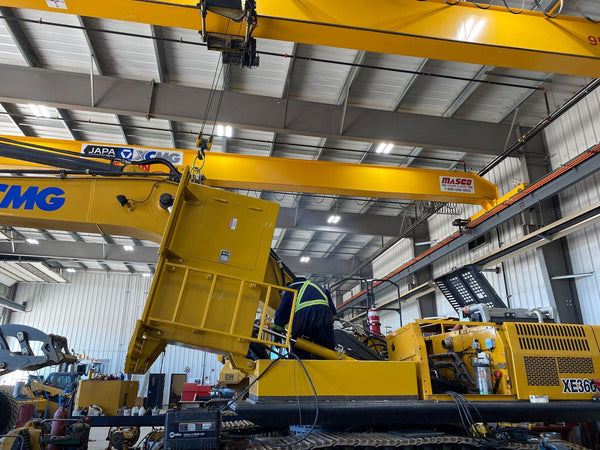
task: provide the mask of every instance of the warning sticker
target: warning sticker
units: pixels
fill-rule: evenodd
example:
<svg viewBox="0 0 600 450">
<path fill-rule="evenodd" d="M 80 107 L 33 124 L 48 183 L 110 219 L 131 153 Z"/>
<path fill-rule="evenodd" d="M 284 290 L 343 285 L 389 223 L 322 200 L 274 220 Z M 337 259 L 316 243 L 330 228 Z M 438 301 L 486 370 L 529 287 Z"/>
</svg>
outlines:
<svg viewBox="0 0 600 450">
<path fill-rule="evenodd" d="M 226 263 L 228 263 L 230 259 L 231 253 L 230 251 L 226 250 L 222 250 L 220 251 L 219 262 Z"/>
<path fill-rule="evenodd" d="M 235 230 L 237 226 L 238 220 L 237 218 L 231 218 L 229 222 L 229 227 L 231 230 Z"/>
<path fill-rule="evenodd" d="M 474 195 L 475 191 L 473 179 L 469 178 L 457 177 L 440 176 L 440 187 L 441 191 L 446 192 L 469 193 Z"/>
<path fill-rule="evenodd" d="M 46 0 L 47 6 L 51 8 L 63 9 L 67 9 L 67 8 L 65 0 Z"/>
</svg>

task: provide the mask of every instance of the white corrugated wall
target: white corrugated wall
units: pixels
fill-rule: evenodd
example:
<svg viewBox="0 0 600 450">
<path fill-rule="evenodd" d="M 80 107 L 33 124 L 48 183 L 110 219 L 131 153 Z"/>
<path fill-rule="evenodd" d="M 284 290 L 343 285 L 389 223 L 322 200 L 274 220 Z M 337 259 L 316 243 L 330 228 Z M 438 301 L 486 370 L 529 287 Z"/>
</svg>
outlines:
<svg viewBox="0 0 600 450">
<path fill-rule="evenodd" d="M 535 251 L 531 251 L 511 259 L 504 263 L 501 273 L 486 272 L 485 276 L 501 298 L 511 306 L 518 307 L 531 307 L 550 304 L 544 283 L 544 271 L 541 266 Z M 515 218 L 501 225 L 498 231 L 491 231 L 489 242 L 470 251 L 466 246 L 446 257 L 439 260 L 433 264 L 433 277 L 438 277 L 472 262 L 497 249 L 501 246 L 514 241 L 523 236 L 523 231 L 519 217 Z M 497 185 L 501 197 L 523 182 L 520 163 L 517 158 L 508 158 L 491 171 L 485 178 Z M 455 217 L 450 216 L 436 215 L 429 221 L 430 235 L 440 241 L 458 230 L 450 224 Z M 439 290 L 436 295 L 438 315 L 457 315 Z M 464 206 L 461 218 L 468 217 L 476 212 L 479 208 L 471 206 Z"/>
<path fill-rule="evenodd" d="M 141 317 L 152 279 L 140 275 L 110 274 L 91 272 L 80 272 L 73 274 L 67 274 L 71 284 L 30 284 L 22 283 L 17 287 L 16 302 L 27 302 L 28 312 L 13 313 L 9 322 L 32 326 L 48 333 L 63 335 L 68 339 L 69 345 L 77 354 L 84 354 L 93 359 L 108 360 L 107 373 L 118 373 L 123 371 L 125 358 L 130 339 L 137 319 Z M 215 384 L 221 366 L 215 355 L 196 350 L 180 347 L 168 346 L 165 354 L 162 372 L 166 374 L 165 399 L 167 399 L 171 373 L 184 373 L 189 368 L 188 380 L 200 379 L 208 375 Z M 151 368 L 150 373 L 159 373 L 162 356 Z M 40 373 L 47 373 L 55 369 L 49 368 Z"/>
<path fill-rule="evenodd" d="M 580 154 L 585 150 L 600 143 L 600 93 L 597 89 L 549 126 L 543 132 L 551 159 L 551 164 L 554 169 Z M 576 285 L 584 323 L 589 324 L 600 324 L 600 309 L 597 302 L 600 297 L 600 262 L 599 257 L 600 225 L 596 224 L 567 236 L 569 251 L 574 273 L 583 273 L 592 272 L 592 276 L 576 279 Z M 600 201 L 600 174 L 596 174 L 559 194 L 562 215 L 567 216 Z"/>
</svg>

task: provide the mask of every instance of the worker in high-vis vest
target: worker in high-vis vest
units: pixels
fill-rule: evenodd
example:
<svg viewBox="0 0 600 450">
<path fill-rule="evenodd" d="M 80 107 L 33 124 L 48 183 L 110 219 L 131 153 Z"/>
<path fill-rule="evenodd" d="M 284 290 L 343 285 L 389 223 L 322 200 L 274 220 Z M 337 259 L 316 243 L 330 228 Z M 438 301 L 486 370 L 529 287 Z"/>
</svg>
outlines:
<svg viewBox="0 0 600 450">
<path fill-rule="evenodd" d="M 287 286 L 298 291 L 291 335 L 293 339 L 300 337 L 306 338 L 315 343 L 330 349 L 335 349 L 335 344 L 333 326 L 336 311 L 328 289 L 303 277 L 297 277 Z M 275 314 L 273 330 L 281 333 L 289 322 L 293 300 L 293 294 L 286 290 L 282 296 L 282 300 L 278 309 Z M 302 359 L 316 358 L 313 354 L 294 348 L 292 352 Z"/>
</svg>

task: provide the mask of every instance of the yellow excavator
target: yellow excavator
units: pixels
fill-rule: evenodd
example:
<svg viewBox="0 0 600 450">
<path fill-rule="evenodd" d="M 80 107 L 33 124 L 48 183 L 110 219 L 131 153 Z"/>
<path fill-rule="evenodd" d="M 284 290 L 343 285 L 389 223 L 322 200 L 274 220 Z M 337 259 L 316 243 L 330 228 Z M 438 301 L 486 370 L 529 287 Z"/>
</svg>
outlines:
<svg viewBox="0 0 600 450">
<path fill-rule="evenodd" d="M 555 436 L 540 435 L 529 423 L 597 422 L 600 418 L 600 402 L 593 401 L 600 395 L 600 327 L 558 323 L 552 307 L 529 310 L 505 308 L 471 267 L 437 282 L 466 320 L 441 319 L 417 320 L 385 336 L 385 348 L 370 346 L 357 330 L 344 331 L 334 351 L 299 337 L 293 345 L 314 355 L 319 359 L 299 360 L 289 352 L 292 342 L 289 329 L 281 335 L 270 328 L 284 291 L 296 292 L 286 286 L 294 276 L 270 248 L 278 210 L 275 203 L 203 185 L 204 177 L 195 167 L 179 169 L 160 160 L 126 161 L 112 157 L 110 164 L 30 144 L 2 139 L 0 155 L 27 153 L 29 161 L 61 168 L 4 168 L 13 175 L 0 178 L 0 225 L 125 235 L 160 242 L 157 268 L 142 317 L 138 321 L 127 352 L 126 373 L 145 373 L 169 343 L 223 354 L 229 373 L 247 377 L 248 385 L 231 400 L 184 407 L 166 413 L 164 448 L 239 448 L 361 446 L 427 446 L 443 448 L 552 448 Z M 253 428 L 236 429 L 236 419 Z"/>
</svg>

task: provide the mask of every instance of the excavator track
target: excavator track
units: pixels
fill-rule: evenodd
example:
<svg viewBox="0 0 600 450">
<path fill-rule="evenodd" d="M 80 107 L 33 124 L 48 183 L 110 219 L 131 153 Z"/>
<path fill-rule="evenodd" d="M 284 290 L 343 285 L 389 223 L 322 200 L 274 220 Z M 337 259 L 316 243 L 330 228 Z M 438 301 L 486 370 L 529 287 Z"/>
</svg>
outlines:
<svg viewBox="0 0 600 450">
<path fill-rule="evenodd" d="M 382 432 L 377 433 L 349 432 L 314 432 L 301 442 L 296 442 L 301 438 L 297 436 L 275 437 L 237 440 L 222 440 L 222 448 L 229 449 L 243 449 L 263 450 L 279 448 L 284 448 L 292 450 L 302 450 L 328 448 L 396 448 L 410 450 L 425 449 L 429 450 L 438 449 L 449 450 L 457 449 L 464 450 L 490 448 L 489 446 L 483 446 L 471 438 L 458 436 L 447 435 L 414 437 L 408 436 L 404 433 Z M 493 448 L 502 449 L 539 450 L 540 443 L 510 443 Z M 567 448 L 571 450 L 585 450 L 588 448 L 565 442 L 560 442 Z"/>
</svg>

